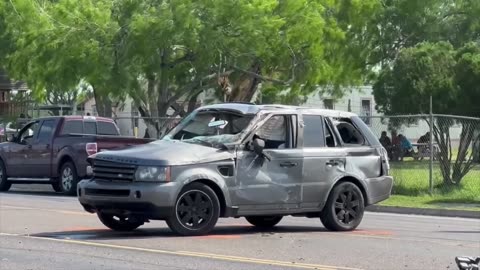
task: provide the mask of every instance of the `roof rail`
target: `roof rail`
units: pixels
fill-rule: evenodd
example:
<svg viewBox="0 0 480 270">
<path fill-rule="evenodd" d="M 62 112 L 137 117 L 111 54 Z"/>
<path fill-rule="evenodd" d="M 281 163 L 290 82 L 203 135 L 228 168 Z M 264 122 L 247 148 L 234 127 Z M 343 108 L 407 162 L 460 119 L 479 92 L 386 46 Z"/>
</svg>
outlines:
<svg viewBox="0 0 480 270">
<path fill-rule="evenodd" d="M 231 102 L 224 102 L 224 104 L 241 104 L 252 105 L 256 105 L 255 103 L 249 102 L 237 101 L 233 101 Z"/>
</svg>

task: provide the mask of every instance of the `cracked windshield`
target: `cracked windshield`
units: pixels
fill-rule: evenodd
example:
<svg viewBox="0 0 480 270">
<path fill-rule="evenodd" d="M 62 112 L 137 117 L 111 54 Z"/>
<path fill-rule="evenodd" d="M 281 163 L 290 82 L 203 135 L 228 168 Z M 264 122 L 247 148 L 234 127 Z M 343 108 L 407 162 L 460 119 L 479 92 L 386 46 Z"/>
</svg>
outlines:
<svg viewBox="0 0 480 270">
<path fill-rule="evenodd" d="M 0 270 L 133 270 L 276 270 L 299 269 L 336 270 L 480 270 L 480 48 L 480 0 L 6 0 L 0 2 Z"/>
</svg>

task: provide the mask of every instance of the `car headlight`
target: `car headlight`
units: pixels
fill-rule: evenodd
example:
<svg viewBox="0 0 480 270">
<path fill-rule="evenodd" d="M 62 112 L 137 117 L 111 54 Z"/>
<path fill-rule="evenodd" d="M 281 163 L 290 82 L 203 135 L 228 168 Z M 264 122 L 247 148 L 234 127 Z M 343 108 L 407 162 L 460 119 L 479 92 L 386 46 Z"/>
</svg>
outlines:
<svg viewBox="0 0 480 270">
<path fill-rule="evenodd" d="M 142 181 L 163 182 L 169 182 L 170 180 L 170 167 L 159 167 L 145 166 L 142 166 L 138 167 L 135 173 L 135 180 L 138 181 Z"/>
</svg>

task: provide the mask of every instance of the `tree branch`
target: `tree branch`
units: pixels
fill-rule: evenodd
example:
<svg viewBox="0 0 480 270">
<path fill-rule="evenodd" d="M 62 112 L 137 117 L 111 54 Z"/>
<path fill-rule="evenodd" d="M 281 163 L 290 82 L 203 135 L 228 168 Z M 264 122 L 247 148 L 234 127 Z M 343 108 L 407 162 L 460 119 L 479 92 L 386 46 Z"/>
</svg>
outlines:
<svg viewBox="0 0 480 270">
<path fill-rule="evenodd" d="M 172 68 L 181 63 L 189 61 L 194 61 L 195 57 L 195 55 L 193 53 L 189 52 L 187 54 L 182 57 L 178 58 L 171 62 L 166 64 L 169 68 Z"/>
<path fill-rule="evenodd" d="M 254 72 L 248 71 L 236 66 L 232 66 L 233 69 L 244 73 L 249 75 L 255 78 L 259 79 L 263 81 L 268 81 L 279 84 L 283 85 L 287 85 L 290 83 L 283 81 L 282 81 L 275 79 L 262 76 Z"/>
<path fill-rule="evenodd" d="M 171 106 L 171 104 L 186 94 L 199 86 L 203 84 L 203 82 L 211 80 L 217 77 L 218 76 L 227 76 L 234 72 L 231 70 L 219 74 L 217 73 L 213 73 L 193 82 L 183 89 L 178 91 L 167 101 L 167 106 Z"/>
</svg>

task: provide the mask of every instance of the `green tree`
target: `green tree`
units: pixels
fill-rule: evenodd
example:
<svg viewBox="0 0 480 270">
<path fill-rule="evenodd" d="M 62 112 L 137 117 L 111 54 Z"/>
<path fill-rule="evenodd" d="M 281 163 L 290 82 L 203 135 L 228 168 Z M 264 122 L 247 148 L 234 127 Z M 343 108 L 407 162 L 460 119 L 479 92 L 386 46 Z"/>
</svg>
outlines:
<svg viewBox="0 0 480 270">
<path fill-rule="evenodd" d="M 450 43 L 441 42 L 437 43 L 423 43 L 411 48 L 401 50 L 398 57 L 391 68 L 387 68 L 382 71 L 374 86 L 374 93 L 377 105 L 379 111 L 387 115 L 404 114 L 423 114 L 428 113 L 430 95 L 433 99 L 433 111 L 438 114 L 455 114 L 469 116 L 479 116 L 478 107 L 474 103 L 473 98 L 477 98 L 480 93 L 478 83 L 480 68 L 479 61 L 480 53 L 478 44 L 471 43 L 456 51 Z M 445 184 L 459 184 L 461 180 L 471 168 L 473 156 L 469 150 L 474 140 L 475 128 L 480 128 L 475 120 L 465 119 L 451 120 L 453 118 L 437 117 L 435 123 L 428 123 L 433 126 L 435 139 L 439 144 L 440 149 L 439 158 Z M 452 162 L 452 151 L 450 133 L 450 127 L 455 123 L 462 126 L 459 148 L 456 160 Z"/>
<path fill-rule="evenodd" d="M 25 79 L 38 94 L 48 88 L 69 90 L 83 80 L 93 86 L 99 114 L 109 115 L 109 102 L 113 98 L 124 99 L 127 95 L 132 97 L 144 117 L 163 117 L 173 110 L 173 116 L 185 114 L 185 104 L 194 104 L 199 93 L 213 87 L 226 101 L 252 101 L 261 90 L 272 98 L 282 90 L 284 102 L 300 102 L 301 98 L 321 85 L 329 85 L 333 91 L 340 91 L 338 85 L 358 83 L 368 67 L 366 62 L 371 42 L 363 37 L 368 19 L 379 7 L 377 0 L 352 1 L 302 0 L 292 1 L 270 0 L 235 0 L 219 1 L 197 0 L 143 1 L 121 0 L 61 0 L 57 1 L 35 0 L 12 0 L 2 4 L 1 15 L 14 50 L 5 50 L 7 69 L 18 78 Z M 150 131 L 162 132 L 157 122 L 149 121 Z"/>
</svg>

